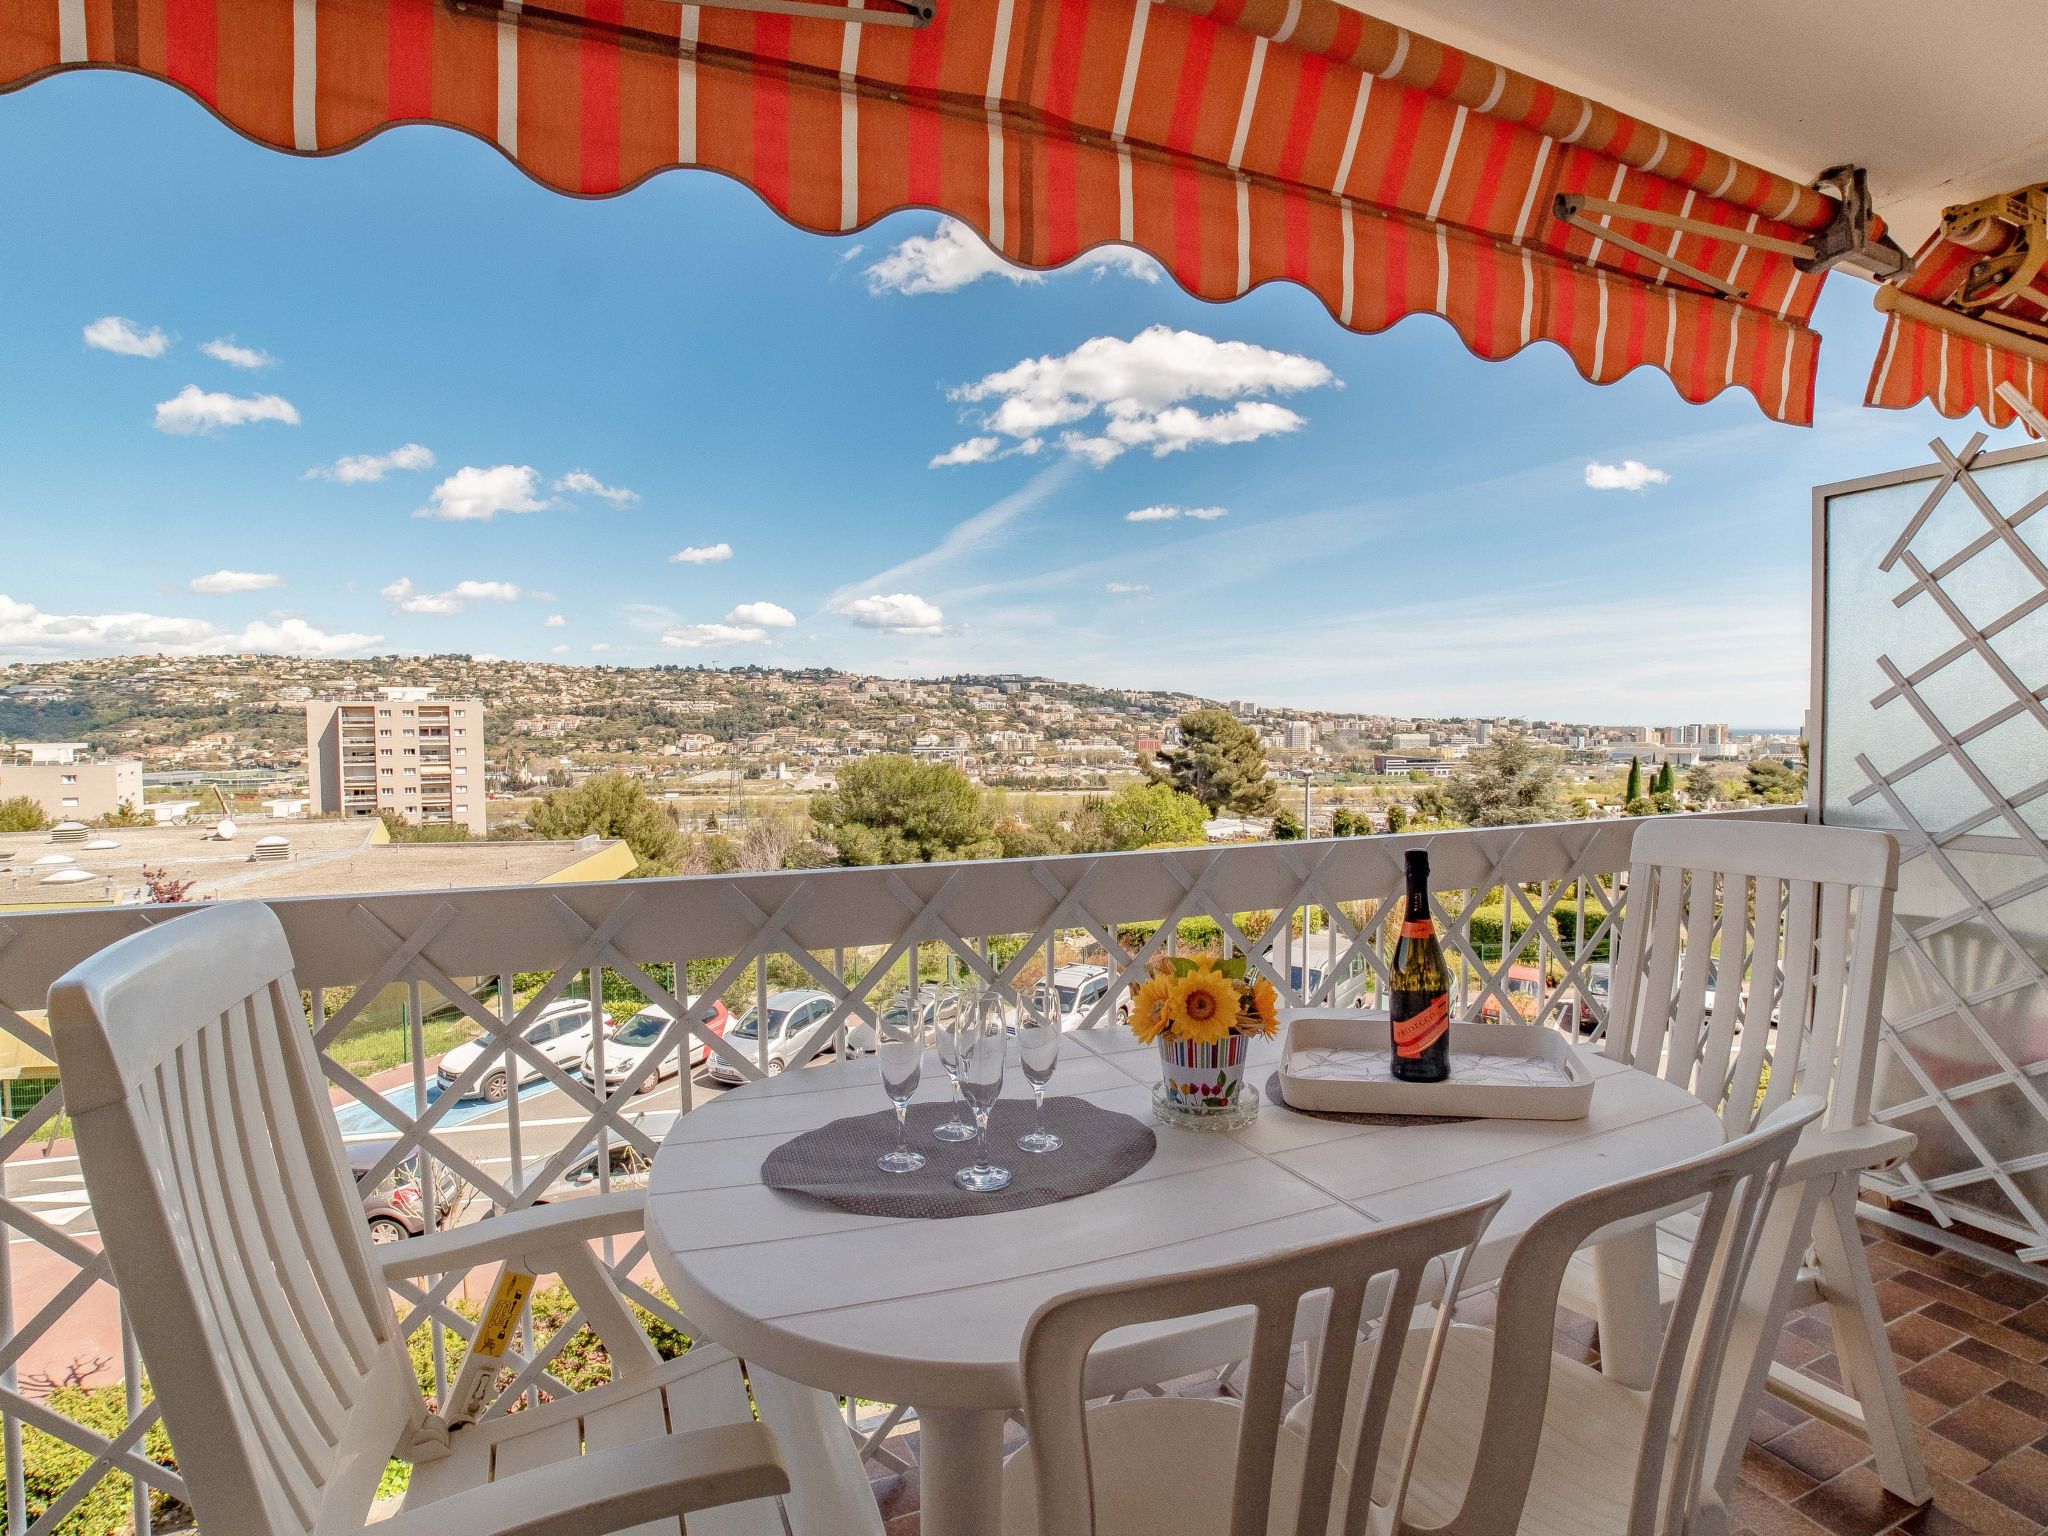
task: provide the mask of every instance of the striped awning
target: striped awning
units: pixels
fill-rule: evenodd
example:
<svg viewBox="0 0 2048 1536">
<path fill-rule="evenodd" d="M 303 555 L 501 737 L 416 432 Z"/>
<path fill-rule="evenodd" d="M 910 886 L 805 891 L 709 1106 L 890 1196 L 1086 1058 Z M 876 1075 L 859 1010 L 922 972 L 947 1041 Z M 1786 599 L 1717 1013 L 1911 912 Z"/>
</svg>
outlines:
<svg viewBox="0 0 2048 1536">
<path fill-rule="evenodd" d="M 1274 279 L 1306 285 L 1351 330 L 1374 333 L 1415 312 L 1440 314 L 1481 358 L 1503 359 L 1540 340 L 1559 344 L 1589 381 L 1606 384 L 1643 365 L 1662 370 L 1690 402 L 1743 387 L 1774 420 L 1810 422 L 1818 339 L 1808 327 L 1823 275 L 1800 273 L 1792 256 L 1715 238 L 1716 226 L 1792 241 L 1830 222 L 1832 199 L 1627 115 L 1326 0 L 943 0 L 924 29 L 628 0 L 0 0 L 0 90 L 70 67 L 128 68 L 177 84 L 252 139 L 296 153 L 334 153 L 397 123 L 438 122 L 491 141 L 539 181 L 575 196 L 615 194 L 668 167 L 701 166 L 741 179 L 787 219 L 811 231 L 849 232 L 900 208 L 929 207 L 962 219 L 1012 262 L 1046 269 L 1109 241 L 1143 248 L 1195 295 L 1224 301 Z M 1556 215 L 1559 193 L 1681 217 L 1685 229 L 1604 214 L 1613 233 L 1707 275 L 1709 285 Z"/>
<path fill-rule="evenodd" d="M 2011 386 L 2040 410 L 2048 410 L 2048 276 L 2034 278 L 2006 267 L 1999 259 L 2019 256 L 2022 231 L 1999 219 L 1959 220 L 1952 213 L 1918 256 L 1914 272 L 1903 283 L 1878 290 L 1877 303 L 1889 315 L 1865 399 L 1869 405 L 1902 409 L 1926 400 L 1945 417 L 1958 418 L 1979 412 L 1993 427 L 2009 425 L 2018 413 L 2000 394 L 2001 386 Z M 1985 303 L 2000 274 L 2014 279 Z M 2000 271 L 1989 277 L 1982 266 L 1988 259 Z"/>
</svg>

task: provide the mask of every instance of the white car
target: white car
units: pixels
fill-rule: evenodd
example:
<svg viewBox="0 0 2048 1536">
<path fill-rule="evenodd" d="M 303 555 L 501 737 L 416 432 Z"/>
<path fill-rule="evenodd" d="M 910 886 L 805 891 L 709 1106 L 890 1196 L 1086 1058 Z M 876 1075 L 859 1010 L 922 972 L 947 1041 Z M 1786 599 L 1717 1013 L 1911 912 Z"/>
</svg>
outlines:
<svg viewBox="0 0 2048 1536">
<path fill-rule="evenodd" d="M 693 1034 L 676 1046 L 673 1042 L 657 1063 L 648 1060 L 673 1018 L 667 1009 L 652 1005 L 606 1035 L 601 1085 L 608 1094 L 629 1080 L 639 1079 L 635 1092 L 649 1091 L 664 1078 L 680 1074 L 682 1060 L 686 1055 L 695 1066 L 709 1056 L 709 1046 Z M 728 1013 L 722 1000 L 705 1000 L 701 995 L 689 998 L 688 1005 L 714 1033 L 725 1034 Z M 596 1047 L 593 1041 L 581 1060 L 581 1076 L 594 1085 L 599 1082 Z"/>
<path fill-rule="evenodd" d="M 818 989 L 795 989 L 771 993 L 767 999 L 766 1074 L 779 1075 L 799 1048 L 807 1032 L 831 1013 L 834 1005 L 830 995 Z M 760 1030 L 756 1010 L 751 1009 L 722 1033 L 750 1061 L 757 1057 Z M 723 1084 L 737 1084 L 746 1081 L 746 1074 L 720 1056 L 711 1058 L 705 1076 Z"/>
<path fill-rule="evenodd" d="M 1110 990 L 1110 977 L 1105 967 L 1085 964 L 1069 964 L 1055 969 L 1052 979 L 1062 1029 L 1070 1031 L 1088 1022 L 1098 1003 Z M 1098 1026 L 1123 1023 L 1128 1020 L 1130 1004 L 1129 993 L 1125 989 L 1112 1009 L 1105 1009 L 1093 1022 Z M 1043 1008 L 1048 997 L 1042 981 L 1034 993 L 1034 1000 Z"/>
<path fill-rule="evenodd" d="M 587 999 L 562 999 L 548 1005 L 525 1031 L 523 1038 L 549 1060 L 567 1072 L 575 1069 L 592 1045 L 591 1004 Z M 511 1074 L 516 1062 L 521 1087 L 542 1079 L 543 1071 L 525 1056 L 507 1051 L 470 1089 L 468 1094 L 495 1103 L 507 1098 L 511 1089 Z M 444 1091 L 451 1090 L 457 1081 L 491 1046 L 481 1037 L 456 1046 L 443 1055 L 436 1074 Z M 605 1019 L 607 1031 L 612 1021 Z"/>
</svg>

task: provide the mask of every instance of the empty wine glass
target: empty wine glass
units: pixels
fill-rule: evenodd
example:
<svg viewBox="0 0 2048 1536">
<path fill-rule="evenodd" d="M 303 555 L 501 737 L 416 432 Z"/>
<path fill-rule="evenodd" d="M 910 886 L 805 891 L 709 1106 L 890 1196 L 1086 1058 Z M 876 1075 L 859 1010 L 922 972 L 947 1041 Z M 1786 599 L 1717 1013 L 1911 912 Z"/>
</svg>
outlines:
<svg viewBox="0 0 2048 1536">
<path fill-rule="evenodd" d="M 1036 1154 L 1057 1151 L 1063 1144 L 1062 1139 L 1044 1124 L 1044 1105 L 1047 1085 L 1057 1065 L 1062 1037 L 1061 1021 L 1057 1013 L 1032 1007 L 1019 1007 L 1017 1036 L 1019 1060 L 1023 1074 L 1033 1090 L 1036 1119 L 1035 1127 L 1017 1140 L 1020 1150 Z"/>
<path fill-rule="evenodd" d="M 933 1001 L 934 1031 L 938 1057 L 951 1082 L 951 1112 L 947 1120 L 934 1128 L 932 1134 L 938 1141 L 956 1143 L 973 1139 L 975 1131 L 959 1114 L 960 1087 L 958 1037 L 961 1024 L 969 1012 L 966 1002 L 956 991 L 940 993 Z"/>
<path fill-rule="evenodd" d="M 964 1189 L 979 1192 L 999 1191 L 1011 1182 L 1011 1171 L 988 1163 L 986 1137 L 989 1114 L 1001 1093 L 1008 1042 L 1007 1028 L 997 993 L 989 992 L 976 997 L 963 1011 L 963 1020 L 958 1032 L 960 1087 L 974 1113 L 978 1157 L 974 1165 L 956 1171 L 955 1182 Z"/>
<path fill-rule="evenodd" d="M 876 1022 L 877 1053 L 883 1084 L 894 1106 L 898 1125 L 898 1142 L 894 1150 L 877 1159 L 879 1168 L 888 1173 L 911 1173 L 923 1168 L 927 1162 L 923 1154 L 908 1148 L 906 1122 L 908 1107 L 919 1085 L 925 1045 L 923 1019 L 919 1012 L 908 1008 L 900 1013 L 890 1010 Z"/>
</svg>

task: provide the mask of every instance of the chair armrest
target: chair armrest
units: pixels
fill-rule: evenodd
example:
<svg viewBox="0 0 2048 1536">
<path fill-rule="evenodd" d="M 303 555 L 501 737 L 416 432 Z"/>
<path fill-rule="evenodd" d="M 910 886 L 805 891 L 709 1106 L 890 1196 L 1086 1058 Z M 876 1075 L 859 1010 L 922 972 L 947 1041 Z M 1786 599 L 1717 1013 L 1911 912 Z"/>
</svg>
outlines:
<svg viewBox="0 0 2048 1536">
<path fill-rule="evenodd" d="M 1878 1171 L 1895 1165 L 1909 1155 L 1917 1144 L 1916 1134 L 1874 1122 L 1839 1130 L 1809 1126 L 1798 1141 L 1780 1179 L 1787 1186 L 1816 1178 L 1848 1172 Z"/>
<path fill-rule="evenodd" d="M 593 1452 L 474 1488 L 399 1514 L 368 1529 L 380 1536 L 598 1536 L 642 1523 L 788 1492 L 789 1480 L 771 1430 L 758 1423 L 740 1423 L 663 1436 Z"/>
<path fill-rule="evenodd" d="M 377 1247 L 376 1254 L 384 1281 L 453 1272 L 503 1260 L 562 1249 L 565 1245 L 644 1230 L 646 1202 L 642 1191 L 620 1191 L 508 1212 L 459 1227 Z"/>
</svg>

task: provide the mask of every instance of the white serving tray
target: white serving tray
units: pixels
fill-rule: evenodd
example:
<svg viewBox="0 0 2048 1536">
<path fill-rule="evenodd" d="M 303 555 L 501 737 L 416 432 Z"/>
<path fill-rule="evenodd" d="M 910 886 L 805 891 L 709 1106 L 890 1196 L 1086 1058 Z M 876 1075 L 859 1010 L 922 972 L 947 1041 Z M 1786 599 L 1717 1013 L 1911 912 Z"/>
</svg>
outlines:
<svg viewBox="0 0 2048 1536">
<path fill-rule="evenodd" d="M 1543 1120 L 1583 1119 L 1588 1113 L 1594 1080 L 1574 1046 L 1550 1028 L 1457 1020 L 1450 1023 L 1451 1075 L 1445 1083 L 1419 1084 L 1396 1081 L 1391 1076 L 1391 1027 L 1384 1014 L 1357 1010 L 1286 1009 L 1281 1012 L 1284 1030 L 1279 1078 L 1286 1104 L 1297 1109 L 1341 1113 L 1371 1113 Z"/>
</svg>

